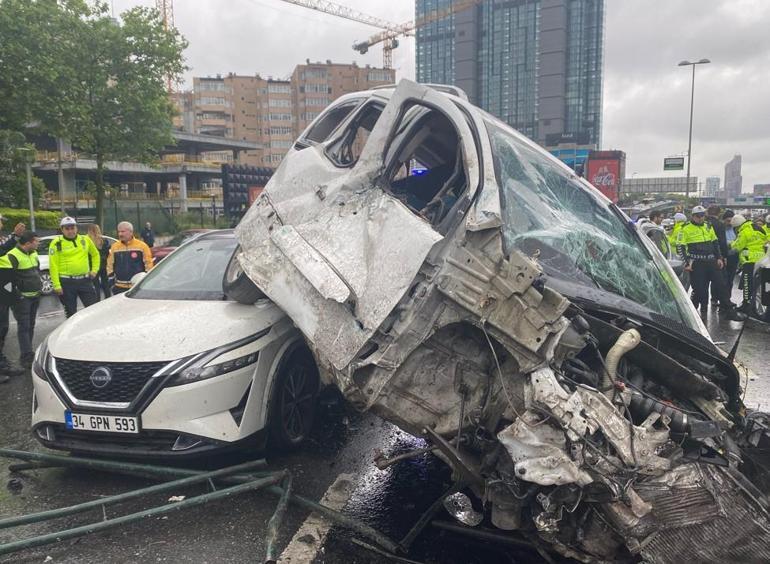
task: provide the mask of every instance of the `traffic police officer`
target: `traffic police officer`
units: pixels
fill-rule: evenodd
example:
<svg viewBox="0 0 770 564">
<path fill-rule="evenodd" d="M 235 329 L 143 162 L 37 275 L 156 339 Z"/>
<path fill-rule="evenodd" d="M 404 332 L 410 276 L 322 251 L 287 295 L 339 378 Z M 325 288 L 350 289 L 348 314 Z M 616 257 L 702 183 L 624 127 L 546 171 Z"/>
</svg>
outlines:
<svg viewBox="0 0 770 564">
<path fill-rule="evenodd" d="M 92 281 L 99 270 L 100 264 L 100 256 L 97 249 L 89 237 L 78 234 L 77 222 L 71 217 L 64 217 L 60 223 L 62 234 L 52 240 L 49 249 L 49 271 L 54 291 L 59 297 L 65 309 L 66 318 L 72 316 L 77 310 L 77 300 L 79 297 L 85 308 L 98 301 Z"/>
<path fill-rule="evenodd" d="M 740 309 L 745 312 L 749 312 L 752 297 L 754 269 L 755 263 L 764 256 L 767 237 L 763 230 L 756 229 L 754 225 L 743 216 L 739 214 L 732 217 L 731 224 L 736 232 L 736 239 L 731 243 L 731 247 L 738 252 L 743 296 L 743 300 Z"/>
<path fill-rule="evenodd" d="M 36 319 L 42 288 L 37 250 L 39 240 L 37 234 L 31 231 L 24 231 L 17 239 L 17 245 L 4 256 L 0 257 L 0 270 L 4 271 L 3 279 L 9 279 L 13 287 L 14 298 L 11 308 L 19 326 L 17 331 L 20 350 L 21 365 L 26 368 L 31 367 L 34 356 L 34 351 L 32 346 Z"/>
<path fill-rule="evenodd" d="M 13 290 L 11 275 L 11 271 L 0 271 L 0 383 L 4 383 L 8 381 L 10 376 L 17 376 L 23 374 L 24 370 L 12 365 L 4 355 L 3 353 L 5 338 L 9 328 L 9 315 L 11 305 L 15 302 L 16 296 Z M 18 237 L 27 229 L 23 223 L 18 223 L 11 234 L 4 242 L 0 244 L 0 257 L 4 256 L 9 251 L 13 249 L 17 244 Z M 2 230 L 4 222 L 8 219 L 0 215 L 0 230 Z"/>
<path fill-rule="evenodd" d="M 711 224 L 705 221 L 706 209 L 702 206 L 695 206 L 692 211 L 691 220 L 683 225 L 677 236 L 677 248 L 680 255 L 684 257 L 685 263 L 685 269 L 691 273 L 691 282 L 693 290 L 692 300 L 696 308 L 701 307 L 704 313 L 708 306 L 709 298 L 709 282 L 719 289 L 720 295 L 725 291 L 723 278 L 720 272 L 724 265 L 716 234 Z"/>
</svg>

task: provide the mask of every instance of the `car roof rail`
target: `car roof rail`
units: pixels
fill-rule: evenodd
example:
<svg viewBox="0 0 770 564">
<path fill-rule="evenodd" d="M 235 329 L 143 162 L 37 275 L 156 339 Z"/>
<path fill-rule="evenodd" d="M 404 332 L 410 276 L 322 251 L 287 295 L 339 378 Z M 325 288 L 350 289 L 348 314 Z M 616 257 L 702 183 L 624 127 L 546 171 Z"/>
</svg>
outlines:
<svg viewBox="0 0 770 564">
<path fill-rule="evenodd" d="M 443 93 L 455 96 L 465 101 L 470 101 L 466 93 L 463 89 L 452 85 L 429 83 L 419 83 L 422 85 L 433 89 Z M 397 84 L 386 84 L 372 87 L 371 90 L 395 89 Z"/>
</svg>

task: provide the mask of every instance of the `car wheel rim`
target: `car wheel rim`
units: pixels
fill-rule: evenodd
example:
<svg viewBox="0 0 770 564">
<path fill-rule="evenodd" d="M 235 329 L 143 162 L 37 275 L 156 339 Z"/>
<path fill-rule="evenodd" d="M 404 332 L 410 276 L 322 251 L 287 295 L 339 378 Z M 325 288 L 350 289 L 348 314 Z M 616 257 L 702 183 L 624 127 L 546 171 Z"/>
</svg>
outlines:
<svg viewBox="0 0 770 564">
<path fill-rule="evenodd" d="M 42 289 L 41 289 L 42 293 L 47 294 L 51 293 L 53 290 L 51 279 L 49 274 L 41 274 Z"/>
<path fill-rule="evenodd" d="M 314 396 L 313 385 L 313 379 L 306 366 L 300 365 L 290 368 L 283 385 L 281 410 L 282 416 L 282 424 L 284 432 L 291 441 L 298 441 L 304 438 L 308 431 L 310 414 L 312 414 L 312 404 Z"/>
</svg>

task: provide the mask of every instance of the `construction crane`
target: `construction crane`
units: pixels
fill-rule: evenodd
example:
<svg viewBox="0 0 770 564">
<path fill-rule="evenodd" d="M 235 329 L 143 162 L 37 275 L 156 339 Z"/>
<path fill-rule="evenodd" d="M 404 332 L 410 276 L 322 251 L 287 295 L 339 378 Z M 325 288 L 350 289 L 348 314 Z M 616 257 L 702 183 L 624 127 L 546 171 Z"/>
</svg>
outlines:
<svg viewBox="0 0 770 564">
<path fill-rule="evenodd" d="M 372 36 L 368 40 L 354 44 L 352 48 L 362 54 L 366 54 L 369 48 L 383 42 L 383 68 L 392 68 L 392 51 L 399 46 L 398 37 L 403 36 L 410 36 L 414 34 L 415 30 L 423 26 L 442 19 L 475 6 L 484 0 L 458 0 L 445 9 L 430 12 L 413 21 L 403 23 L 393 28 L 388 28 Z"/>
<path fill-rule="evenodd" d="M 412 36 L 417 28 L 442 19 L 474 6 L 483 0 L 458 0 L 445 9 L 432 12 L 414 21 L 397 24 L 359 12 L 348 7 L 331 2 L 320 0 L 280 0 L 284 2 L 376 27 L 382 30 L 365 41 L 355 43 L 352 48 L 362 54 L 367 53 L 370 47 L 383 42 L 383 67 L 387 69 L 392 68 L 392 51 L 399 46 L 398 38 L 402 36 Z"/>
<path fill-rule="evenodd" d="M 174 19 L 173 0 L 156 0 L 156 7 L 159 12 L 164 28 L 167 30 L 174 28 Z M 166 78 L 167 93 L 172 94 L 174 91 L 174 78 L 170 73 Z"/>
</svg>

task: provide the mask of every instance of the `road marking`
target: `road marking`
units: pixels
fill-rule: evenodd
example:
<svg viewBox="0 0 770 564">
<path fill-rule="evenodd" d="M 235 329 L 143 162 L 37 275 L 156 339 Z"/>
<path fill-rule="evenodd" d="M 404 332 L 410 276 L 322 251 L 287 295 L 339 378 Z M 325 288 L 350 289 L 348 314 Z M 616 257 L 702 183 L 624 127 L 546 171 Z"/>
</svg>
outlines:
<svg viewBox="0 0 770 564">
<path fill-rule="evenodd" d="M 292 539 L 278 559 L 278 564 L 307 564 L 313 562 L 319 552 L 332 525 L 330 521 L 312 512 L 294 535 Z M 326 491 L 320 503 L 332 509 L 340 511 L 351 496 L 355 486 L 354 474 L 340 474 Z"/>
</svg>

